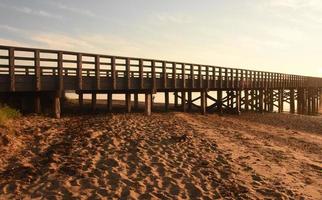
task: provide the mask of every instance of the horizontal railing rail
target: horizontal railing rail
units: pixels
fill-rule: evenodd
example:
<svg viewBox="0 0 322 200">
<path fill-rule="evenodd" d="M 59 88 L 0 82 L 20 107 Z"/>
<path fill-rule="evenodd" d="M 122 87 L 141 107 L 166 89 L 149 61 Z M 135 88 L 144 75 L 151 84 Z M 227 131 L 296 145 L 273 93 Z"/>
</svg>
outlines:
<svg viewBox="0 0 322 200">
<path fill-rule="evenodd" d="M 234 68 L 178 62 L 153 59 L 139 58 L 119 56 L 95 54 L 76 52 L 55 50 L 8 46 L 0 45 L 0 76 L 5 75 L 9 77 L 11 90 L 14 90 L 15 77 L 23 75 L 35 76 L 36 80 L 36 89 L 40 91 L 40 78 L 48 76 L 58 76 L 61 90 L 63 86 L 62 78 L 67 77 L 77 77 L 78 81 L 78 89 L 82 90 L 82 80 L 86 77 L 92 77 L 96 78 L 97 85 L 96 89 L 100 89 L 100 78 L 107 78 L 111 79 L 113 85 L 117 78 L 124 78 L 129 81 L 133 78 L 139 79 L 141 83 L 145 79 L 150 79 L 154 89 L 157 80 L 163 80 L 163 88 L 168 88 L 167 84 L 168 80 L 172 80 L 172 86 L 175 90 L 180 81 L 180 88 L 189 89 L 199 88 L 230 89 L 257 88 L 294 88 L 315 87 L 322 88 L 322 78 L 280 73 Z M 144 89 L 143 87 L 138 89 Z"/>
</svg>

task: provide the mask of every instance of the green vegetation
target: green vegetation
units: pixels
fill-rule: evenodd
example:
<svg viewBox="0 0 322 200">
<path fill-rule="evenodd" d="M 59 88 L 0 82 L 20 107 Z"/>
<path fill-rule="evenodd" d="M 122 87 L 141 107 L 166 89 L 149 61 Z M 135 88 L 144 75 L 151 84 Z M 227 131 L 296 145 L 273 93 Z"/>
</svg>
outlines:
<svg viewBox="0 0 322 200">
<path fill-rule="evenodd" d="M 6 106 L 1 106 L 0 109 L 0 124 L 2 124 L 9 119 L 13 119 L 21 116 L 21 114 L 18 110 L 11 108 L 10 107 L 5 105 Z"/>
</svg>

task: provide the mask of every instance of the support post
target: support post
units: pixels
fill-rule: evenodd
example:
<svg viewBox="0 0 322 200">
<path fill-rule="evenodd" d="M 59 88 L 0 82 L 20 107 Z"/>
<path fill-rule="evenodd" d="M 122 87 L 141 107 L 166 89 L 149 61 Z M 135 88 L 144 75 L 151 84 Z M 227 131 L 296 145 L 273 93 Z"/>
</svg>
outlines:
<svg viewBox="0 0 322 200">
<path fill-rule="evenodd" d="M 290 92 L 290 112 L 294 114 L 295 112 L 295 93 L 294 89 L 291 89 Z"/>
<path fill-rule="evenodd" d="M 279 92 L 278 95 L 278 102 L 279 108 L 278 109 L 279 113 L 283 112 L 283 105 L 284 101 L 282 100 L 284 100 L 283 89 L 279 89 L 278 92 Z"/>
<path fill-rule="evenodd" d="M 83 93 L 81 92 L 79 92 L 78 97 L 79 105 L 80 109 L 83 109 Z"/>
<path fill-rule="evenodd" d="M 244 106 L 245 104 L 245 110 L 248 111 L 249 109 L 249 90 L 246 89 L 244 92 L 244 100 L 245 98 L 244 102 L 245 100 Z"/>
<path fill-rule="evenodd" d="M 218 90 L 217 93 L 217 102 L 218 110 L 219 114 L 223 114 L 223 109 L 222 94 L 222 90 Z"/>
<path fill-rule="evenodd" d="M 111 112 L 112 110 L 112 105 L 113 99 L 112 95 L 113 97 L 112 92 L 109 92 L 108 95 L 107 102 L 107 106 L 108 112 Z"/>
<path fill-rule="evenodd" d="M 151 114 L 151 108 L 152 94 L 150 93 L 146 93 L 145 96 L 145 114 L 148 116 L 152 115 Z"/>
<path fill-rule="evenodd" d="M 269 92 L 269 112 L 273 112 L 274 110 L 274 91 L 272 88 Z"/>
<path fill-rule="evenodd" d="M 92 111 L 95 111 L 96 109 L 97 98 L 97 94 L 95 92 L 93 93 L 92 94 L 91 103 L 91 107 Z"/>
<path fill-rule="evenodd" d="M 263 113 L 264 110 L 263 105 L 264 107 L 263 100 L 264 96 L 263 95 L 263 89 L 259 89 L 259 112 L 262 113 Z"/>
<path fill-rule="evenodd" d="M 125 96 L 126 101 L 126 105 L 127 113 L 130 113 L 131 111 L 131 94 L 130 93 L 126 93 Z"/>
<path fill-rule="evenodd" d="M 188 110 L 191 111 L 192 109 L 192 92 L 190 91 L 188 91 Z"/>
<path fill-rule="evenodd" d="M 60 119 L 61 115 L 61 109 L 60 100 L 60 96 L 57 94 L 54 95 L 53 104 L 53 113 L 55 118 Z"/>
<path fill-rule="evenodd" d="M 204 114 L 202 115 L 206 114 L 206 92 L 204 91 L 199 92 L 201 93 L 201 114 Z"/>
<path fill-rule="evenodd" d="M 240 115 L 241 113 L 241 91 L 240 90 L 236 90 L 236 114 Z"/>
<path fill-rule="evenodd" d="M 138 93 L 134 93 L 134 108 L 136 111 L 139 107 L 139 104 Z"/>
<path fill-rule="evenodd" d="M 182 91 L 181 94 L 181 100 L 182 112 L 186 112 L 186 95 L 185 91 Z"/>
<path fill-rule="evenodd" d="M 34 106 L 35 110 L 35 113 L 40 114 L 41 112 L 41 101 L 40 94 L 36 93 L 35 96 L 35 100 L 34 104 L 35 108 Z"/>
<path fill-rule="evenodd" d="M 168 111 L 169 109 L 169 93 L 167 90 L 164 94 L 165 102 L 165 111 Z"/>
<path fill-rule="evenodd" d="M 178 106 L 178 93 L 176 92 L 174 92 L 174 105 L 176 109 Z"/>
</svg>

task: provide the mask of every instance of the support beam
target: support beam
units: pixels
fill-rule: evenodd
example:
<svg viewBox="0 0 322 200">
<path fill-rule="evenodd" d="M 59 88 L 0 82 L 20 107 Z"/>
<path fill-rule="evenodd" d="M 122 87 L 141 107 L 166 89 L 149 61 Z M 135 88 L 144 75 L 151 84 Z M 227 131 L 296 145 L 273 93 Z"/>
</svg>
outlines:
<svg viewBox="0 0 322 200">
<path fill-rule="evenodd" d="M 164 94 L 165 102 L 165 111 L 168 111 L 169 109 L 169 93 L 167 90 Z"/>
<path fill-rule="evenodd" d="M 181 103 L 182 111 L 185 112 L 186 112 L 186 95 L 185 91 L 182 91 L 181 94 Z"/>
<path fill-rule="evenodd" d="M 38 94 L 35 94 L 35 95 L 34 103 L 35 113 L 40 114 L 41 112 L 41 101 L 40 94 L 36 93 Z"/>
<path fill-rule="evenodd" d="M 191 111 L 192 109 L 192 92 L 190 91 L 188 91 L 188 110 Z"/>
<path fill-rule="evenodd" d="M 258 95 L 259 103 L 258 101 L 259 104 L 258 109 L 259 107 L 259 112 L 262 113 L 264 112 L 264 106 L 263 108 L 264 104 L 264 100 L 263 102 L 264 98 L 263 94 L 264 96 L 263 92 L 264 93 L 263 89 L 259 89 L 259 95 L 258 93 L 259 97 Z"/>
<path fill-rule="evenodd" d="M 79 105 L 80 109 L 83 109 L 83 93 L 79 92 L 78 97 Z"/>
<path fill-rule="evenodd" d="M 236 92 L 236 114 L 240 115 L 241 113 L 241 92 L 242 91 L 238 90 Z"/>
<path fill-rule="evenodd" d="M 178 93 L 176 92 L 174 92 L 174 107 L 177 108 L 178 106 Z"/>
<path fill-rule="evenodd" d="M 151 108 L 152 94 L 150 93 L 146 93 L 145 96 L 145 114 L 148 116 L 152 115 L 151 114 Z"/>
<path fill-rule="evenodd" d="M 53 113 L 55 118 L 59 119 L 61 116 L 61 110 L 60 99 L 59 95 L 55 95 L 53 99 Z"/>
<path fill-rule="evenodd" d="M 283 111 L 284 95 L 284 93 L 283 89 L 279 89 L 278 92 L 278 107 L 279 105 L 278 109 L 279 113 L 282 113 Z"/>
<path fill-rule="evenodd" d="M 137 110 L 138 110 L 139 106 L 139 104 L 138 93 L 134 93 L 134 109 Z"/>
<path fill-rule="evenodd" d="M 206 114 L 206 92 L 204 91 L 202 91 L 200 92 L 201 96 L 201 114 L 204 114 L 202 115 Z"/>
<path fill-rule="evenodd" d="M 290 92 L 290 113 L 295 113 L 295 93 L 294 89 L 291 89 Z"/>
<path fill-rule="evenodd" d="M 222 90 L 218 90 L 217 93 L 217 98 L 218 110 L 219 114 L 223 114 L 223 109 L 222 94 Z"/>
<path fill-rule="evenodd" d="M 131 111 L 131 106 L 132 108 L 131 103 L 131 94 L 130 93 L 126 93 L 125 95 L 126 105 L 126 109 L 127 113 L 130 113 Z"/>
<path fill-rule="evenodd" d="M 96 110 L 97 98 L 97 94 L 96 93 L 92 93 L 91 103 L 91 107 L 92 111 L 95 111 Z"/>
<path fill-rule="evenodd" d="M 245 108 L 245 111 L 248 111 L 249 109 L 249 90 L 246 89 L 244 92 L 244 97 L 245 101 L 244 99 L 245 103 L 244 101 Z"/>
<path fill-rule="evenodd" d="M 269 92 L 269 112 L 273 112 L 274 110 L 274 91 L 272 88 Z"/>
<path fill-rule="evenodd" d="M 110 92 L 108 93 L 107 104 L 107 108 L 108 112 L 111 112 L 112 110 L 113 96 L 112 92 Z"/>
</svg>

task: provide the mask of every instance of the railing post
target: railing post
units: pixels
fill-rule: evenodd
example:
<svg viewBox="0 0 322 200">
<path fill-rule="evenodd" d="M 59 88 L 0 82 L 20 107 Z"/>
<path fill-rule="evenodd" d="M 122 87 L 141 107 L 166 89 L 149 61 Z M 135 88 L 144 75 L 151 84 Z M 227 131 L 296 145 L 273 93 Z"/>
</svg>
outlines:
<svg viewBox="0 0 322 200">
<path fill-rule="evenodd" d="M 115 57 L 111 57 L 111 77 L 112 75 L 111 79 L 112 83 L 112 88 L 115 90 L 117 86 L 116 85 L 116 68 Z"/>
<path fill-rule="evenodd" d="M 41 77 L 40 64 L 40 52 L 39 50 L 35 50 L 34 52 L 35 66 L 35 78 L 36 82 L 35 80 L 36 86 L 35 84 L 36 90 L 36 91 L 40 91 L 41 89 L 41 79 L 40 75 Z"/>
<path fill-rule="evenodd" d="M 78 90 L 82 90 L 82 54 L 78 53 L 80 54 L 77 54 L 77 70 L 78 86 Z"/>
<path fill-rule="evenodd" d="M 14 48 L 9 48 L 9 69 L 10 85 L 10 91 L 13 92 L 14 92 L 16 88 L 15 83 L 15 61 Z"/>
<path fill-rule="evenodd" d="M 96 89 L 99 90 L 100 90 L 100 57 L 101 56 L 97 55 L 95 57 L 95 69 L 96 85 Z"/>
</svg>

